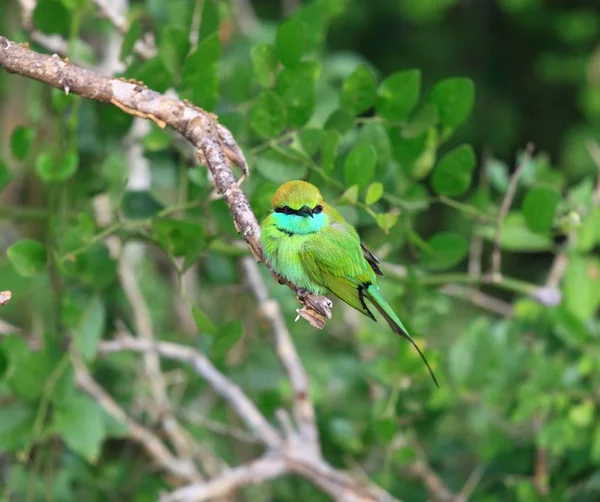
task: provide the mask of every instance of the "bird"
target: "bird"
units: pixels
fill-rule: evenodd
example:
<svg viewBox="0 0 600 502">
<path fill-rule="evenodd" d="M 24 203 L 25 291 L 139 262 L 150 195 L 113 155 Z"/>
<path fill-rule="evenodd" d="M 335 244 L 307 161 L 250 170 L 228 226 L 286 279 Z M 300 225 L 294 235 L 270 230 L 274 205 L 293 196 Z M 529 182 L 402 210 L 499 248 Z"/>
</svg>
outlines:
<svg viewBox="0 0 600 502">
<path fill-rule="evenodd" d="M 439 387 L 436 377 L 427 360 L 396 314 L 380 293 L 377 277 L 383 276 L 378 259 L 362 244 L 358 233 L 333 206 L 325 202 L 318 188 L 309 182 L 298 180 L 284 182 L 275 192 L 272 198 L 272 209 L 261 225 L 261 240 L 265 258 L 274 271 L 301 289 L 319 295 L 325 295 L 329 292 L 376 322 L 376 318 L 369 308 L 370 304 L 382 315 L 394 332 L 403 337 L 416 349 L 424 362 L 435 384 Z"/>
</svg>

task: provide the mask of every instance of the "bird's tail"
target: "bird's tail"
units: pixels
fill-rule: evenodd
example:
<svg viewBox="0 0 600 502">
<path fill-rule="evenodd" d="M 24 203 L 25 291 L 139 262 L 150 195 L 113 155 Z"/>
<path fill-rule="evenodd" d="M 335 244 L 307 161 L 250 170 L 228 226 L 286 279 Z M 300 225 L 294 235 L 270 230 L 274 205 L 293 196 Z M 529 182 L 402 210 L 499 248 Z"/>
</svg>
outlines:
<svg viewBox="0 0 600 502">
<path fill-rule="evenodd" d="M 365 291 L 367 297 L 389 324 L 393 331 L 402 336 L 412 344 L 418 352 L 428 369 L 435 384 L 439 389 L 439 385 L 435 376 L 427 360 L 400 320 L 390 306 L 381 295 L 377 288 L 371 284 Z"/>
</svg>

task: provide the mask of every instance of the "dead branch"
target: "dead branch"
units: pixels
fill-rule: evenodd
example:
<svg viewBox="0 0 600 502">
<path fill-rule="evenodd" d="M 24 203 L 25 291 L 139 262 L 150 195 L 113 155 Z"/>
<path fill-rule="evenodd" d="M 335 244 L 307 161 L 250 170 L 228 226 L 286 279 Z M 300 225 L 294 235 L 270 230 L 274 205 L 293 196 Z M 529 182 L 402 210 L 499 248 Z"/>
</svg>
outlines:
<svg viewBox="0 0 600 502">
<path fill-rule="evenodd" d="M 509 185 L 501 205 L 496 221 L 496 226 L 493 244 L 491 271 L 492 280 L 497 281 L 501 280 L 501 254 L 500 245 L 503 223 L 507 216 L 513 201 L 517 189 L 518 183 L 526 168 L 532 156 L 534 148 L 533 144 L 529 142 L 522 157 L 510 179 Z"/>
</svg>

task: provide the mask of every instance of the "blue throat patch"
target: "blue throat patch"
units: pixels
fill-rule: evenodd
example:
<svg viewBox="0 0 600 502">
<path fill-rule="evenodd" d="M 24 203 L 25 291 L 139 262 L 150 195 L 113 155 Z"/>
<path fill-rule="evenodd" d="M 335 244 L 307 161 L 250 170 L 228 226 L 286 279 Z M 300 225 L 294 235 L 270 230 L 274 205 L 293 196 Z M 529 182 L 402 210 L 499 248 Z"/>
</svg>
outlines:
<svg viewBox="0 0 600 502">
<path fill-rule="evenodd" d="M 308 234 L 320 231 L 328 222 L 328 216 L 323 212 L 313 215 L 313 217 L 307 216 L 292 215 L 273 212 L 272 216 L 278 229 L 283 232 L 289 235 L 298 234 Z"/>
</svg>

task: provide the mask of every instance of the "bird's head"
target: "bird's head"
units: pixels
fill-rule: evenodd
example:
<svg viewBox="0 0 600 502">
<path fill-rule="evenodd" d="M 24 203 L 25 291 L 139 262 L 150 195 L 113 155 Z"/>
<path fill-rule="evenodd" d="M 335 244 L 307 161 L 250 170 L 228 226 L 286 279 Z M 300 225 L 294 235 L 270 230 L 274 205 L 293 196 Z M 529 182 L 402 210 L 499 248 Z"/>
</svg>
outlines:
<svg viewBox="0 0 600 502">
<path fill-rule="evenodd" d="M 324 210 L 324 204 L 322 196 L 319 190 L 313 185 L 307 182 L 298 180 L 286 182 L 277 189 L 272 199 L 273 215 L 277 225 L 281 229 L 293 233 L 304 234 L 319 231 L 327 222 L 327 216 Z"/>
</svg>

